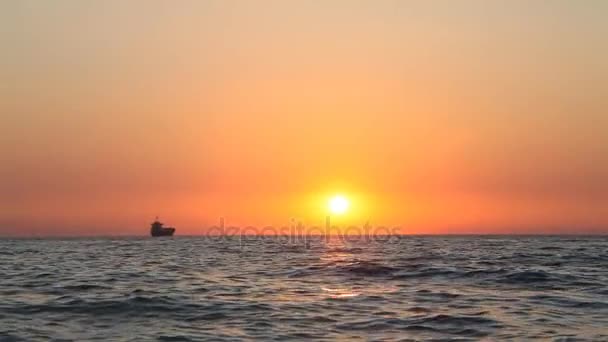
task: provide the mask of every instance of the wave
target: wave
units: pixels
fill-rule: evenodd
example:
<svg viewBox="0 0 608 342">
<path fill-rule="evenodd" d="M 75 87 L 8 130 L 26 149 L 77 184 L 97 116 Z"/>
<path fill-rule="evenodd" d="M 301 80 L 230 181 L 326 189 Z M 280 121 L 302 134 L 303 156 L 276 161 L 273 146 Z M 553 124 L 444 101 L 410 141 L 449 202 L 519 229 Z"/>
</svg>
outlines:
<svg viewBox="0 0 608 342">
<path fill-rule="evenodd" d="M 80 291 L 99 290 L 110 290 L 113 288 L 106 286 L 94 284 L 78 284 L 76 285 L 71 285 L 61 286 L 62 291 L 63 290 L 72 291 Z"/>
<path fill-rule="evenodd" d="M 430 316 L 420 317 L 416 316 L 412 318 L 377 318 L 361 321 L 339 324 L 337 329 L 346 330 L 354 330 L 373 331 L 394 329 L 408 331 L 415 331 L 438 332 L 456 334 L 460 336 L 479 337 L 489 335 L 492 330 L 501 328 L 503 325 L 499 322 L 490 318 L 476 316 L 439 314 Z"/>
<path fill-rule="evenodd" d="M 484 277 L 495 276 L 501 274 L 507 273 L 508 271 L 504 269 L 479 269 L 481 270 L 476 270 L 465 272 L 463 276 L 469 278 L 475 278 Z"/>
<path fill-rule="evenodd" d="M 427 278 L 443 276 L 458 277 L 461 273 L 456 271 L 447 269 L 430 267 L 420 270 L 412 272 L 401 273 L 397 274 L 392 278 L 396 280 L 401 279 Z"/>
<path fill-rule="evenodd" d="M 593 309 L 608 309 L 608 303 L 600 300 L 591 302 L 592 301 L 583 301 L 571 298 L 562 297 L 558 296 L 541 294 L 543 295 L 536 295 L 528 297 L 528 301 L 529 300 L 534 303 L 547 305 L 548 304 L 554 306 L 570 308 Z"/>
<path fill-rule="evenodd" d="M 173 342 L 183 342 L 196 341 L 192 339 L 185 336 L 177 335 L 179 336 L 172 336 L 162 335 L 158 337 L 159 342 L 160 341 Z"/>
<path fill-rule="evenodd" d="M 10 308 L 14 313 L 26 315 L 40 313 L 61 313 L 63 312 L 98 315 L 104 315 L 121 314 L 131 312 L 172 312 L 184 309 L 177 302 L 173 301 L 167 297 L 148 297 L 136 296 L 123 300 L 112 300 L 90 301 L 69 296 L 64 296 L 44 304 L 36 304 L 14 305 Z"/>
<path fill-rule="evenodd" d="M 339 253 L 358 254 L 364 252 L 364 249 L 360 248 L 352 247 L 354 248 L 331 248 L 324 251 L 327 253 Z"/>
<path fill-rule="evenodd" d="M 511 284 L 518 284 L 529 285 L 540 284 L 570 286 L 592 286 L 598 284 L 593 282 L 583 281 L 582 278 L 576 276 L 565 274 L 551 273 L 540 270 L 527 270 L 523 271 L 512 272 L 496 280 L 498 283 Z"/>
<path fill-rule="evenodd" d="M 382 276 L 391 275 L 399 269 L 368 261 L 358 261 L 341 267 L 341 271 L 344 272 L 355 275 L 364 276 Z"/>
<path fill-rule="evenodd" d="M 481 314 L 477 315 L 472 315 L 468 316 L 462 315 L 458 315 L 438 314 L 438 315 L 427 317 L 421 318 L 415 321 L 415 323 L 420 324 L 426 324 L 430 323 L 434 324 L 453 325 L 459 325 L 463 326 L 472 325 L 492 325 L 498 327 L 502 325 L 498 321 L 485 317 L 481 317 Z"/>
</svg>

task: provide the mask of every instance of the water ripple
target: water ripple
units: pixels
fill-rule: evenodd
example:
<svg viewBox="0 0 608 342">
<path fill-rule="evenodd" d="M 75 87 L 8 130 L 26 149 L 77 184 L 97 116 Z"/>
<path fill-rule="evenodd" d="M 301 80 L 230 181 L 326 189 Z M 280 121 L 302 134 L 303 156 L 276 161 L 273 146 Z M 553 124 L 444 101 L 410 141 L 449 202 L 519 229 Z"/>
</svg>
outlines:
<svg viewBox="0 0 608 342">
<path fill-rule="evenodd" d="M 168 239 L 129 238 L 119 239 L 45 239 L 0 240 L 0 341 L 95 340 L 131 341 L 136 340 L 176 341 L 221 340 L 359 339 L 380 340 L 525 340 L 538 339 L 562 341 L 589 340 L 608 340 L 604 327 L 608 326 L 608 239 L 603 237 L 402 237 L 380 242 L 313 241 L 306 244 L 295 244 L 271 238 L 231 239 L 180 238 Z"/>
</svg>

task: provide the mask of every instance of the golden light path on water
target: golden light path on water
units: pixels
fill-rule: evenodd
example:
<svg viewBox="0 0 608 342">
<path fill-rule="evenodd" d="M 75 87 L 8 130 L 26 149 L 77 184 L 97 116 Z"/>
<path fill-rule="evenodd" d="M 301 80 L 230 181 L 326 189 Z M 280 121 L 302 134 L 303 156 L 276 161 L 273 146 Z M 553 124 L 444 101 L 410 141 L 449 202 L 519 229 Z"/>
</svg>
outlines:
<svg viewBox="0 0 608 342">
<path fill-rule="evenodd" d="M 333 299 L 338 299 L 356 297 L 363 295 L 371 295 L 376 294 L 397 292 L 399 289 L 394 286 L 390 286 L 379 284 L 372 286 L 367 286 L 343 284 L 339 286 L 336 284 L 329 284 L 321 288 L 322 292 L 322 297 Z M 326 251 L 319 259 L 329 267 L 334 267 L 337 265 L 346 266 L 358 264 L 358 260 L 355 253 L 351 252 L 345 242 L 342 238 L 336 237 L 331 240 L 330 244 L 327 245 Z"/>
</svg>

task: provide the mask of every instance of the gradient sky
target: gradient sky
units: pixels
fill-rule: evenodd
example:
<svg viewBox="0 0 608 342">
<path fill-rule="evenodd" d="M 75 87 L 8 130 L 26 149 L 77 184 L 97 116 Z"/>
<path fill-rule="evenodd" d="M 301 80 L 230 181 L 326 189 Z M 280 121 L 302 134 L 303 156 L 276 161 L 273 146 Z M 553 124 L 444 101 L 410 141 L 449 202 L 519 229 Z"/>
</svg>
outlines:
<svg viewBox="0 0 608 342">
<path fill-rule="evenodd" d="M 403 233 L 608 233 L 608 1 L 227 1 L 42 1 L 8 0 L 0 3 L 0 235 L 73 235 L 147 234 L 148 224 L 157 215 L 178 228 L 178 234 L 200 234 L 222 216 L 233 225 L 287 225 L 293 217 L 307 224 L 324 222 L 326 197 L 339 191 L 352 199 L 351 210 L 338 223 L 400 226 Z"/>
</svg>

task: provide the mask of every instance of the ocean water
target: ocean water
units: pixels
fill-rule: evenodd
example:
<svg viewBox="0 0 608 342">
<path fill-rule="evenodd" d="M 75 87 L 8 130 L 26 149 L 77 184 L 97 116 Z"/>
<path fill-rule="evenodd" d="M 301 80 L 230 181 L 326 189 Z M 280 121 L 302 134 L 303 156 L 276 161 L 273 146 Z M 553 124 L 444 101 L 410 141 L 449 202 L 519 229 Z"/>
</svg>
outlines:
<svg viewBox="0 0 608 342">
<path fill-rule="evenodd" d="M 0 239 L 0 341 L 96 340 L 107 341 L 156 341 L 317 339 L 322 340 L 551 340 L 568 341 L 585 340 L 608 341 L 608 237 L 526 237 L 436 236 L 432 237 L 394 237 L 373 241 L 364 240 L 318 239 L 304 243 L 269 237 L 229 238 L 200 237 L 95 239 Z"/>
</svg>

